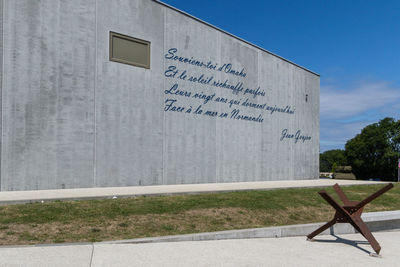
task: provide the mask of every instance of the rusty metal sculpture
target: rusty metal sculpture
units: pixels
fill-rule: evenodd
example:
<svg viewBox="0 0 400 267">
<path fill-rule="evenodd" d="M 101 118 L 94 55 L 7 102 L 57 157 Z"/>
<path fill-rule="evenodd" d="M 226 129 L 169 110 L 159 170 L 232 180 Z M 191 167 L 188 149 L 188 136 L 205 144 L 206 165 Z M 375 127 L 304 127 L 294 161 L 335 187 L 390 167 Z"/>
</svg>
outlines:
<svg viewBox="0 0 400 267">
<path fill-rule="evenodd" d="M 393 188 L 393 184 L 390 183 L 384 187 L 363 200 L 359 202 L 354 201 L 350 201 L 341 189 L 339 185 L 335 184 L 333 187 L 335 191 L 344 204 L 343 206 L 339 205 L 325 190 L 320 191 L 319 193 L 336 211 L 334 218 L 307 236 L 308 240 L 312 240 L 315 236 L 337 223 L 349 223 L 360 233 L 366 238 L 371 246 L 378 255 L 381 249 L 379 244 L 374 237 L 370 231 L 367 226 L 361 218 L 361 214 L 365 205 L 386 192 L 392 188 Z"/>
</svg>

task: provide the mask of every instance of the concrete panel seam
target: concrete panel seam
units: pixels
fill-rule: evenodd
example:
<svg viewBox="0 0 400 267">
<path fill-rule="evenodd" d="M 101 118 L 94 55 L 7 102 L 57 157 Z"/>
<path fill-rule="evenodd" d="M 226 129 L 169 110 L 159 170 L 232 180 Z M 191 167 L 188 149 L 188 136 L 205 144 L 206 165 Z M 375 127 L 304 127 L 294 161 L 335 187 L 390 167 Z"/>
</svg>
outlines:
<svg viewBox="0 0 400 267">
<path fill-rule="evenodd" d="M 94 244 L 93 243 L 91 244 L 92 248 L 90 260 L 89 267 L 93 266 L 92 265 L 94 252 L 95 247 L 94 249 Z M 97 3 L 97 0 L 96 1 Z"/>
<path fill-rule="evenodd" d="M 4 26 L 5 14 L 4 10 L 5 0 L 1 1 L 2 8 L 1 13 L 2 11 L 1 28 L 1 37 L 0 35 L 1 40 L 0 41 L 2 45 L 1 58 L 1 71 L 0 92 L 0 123 L 1 127 L 0 136 L 0 191 L 2 191 L 3 186 L 2 181 L 3 183 L 2 176 L 2 166 L 3 166 L 2 162 L 4 157 L 3 156 L 3 129 L 4 131 L 3 122 L 3 99 L 4 77 Z"/>
<path fill-rule="evenodd" d="M 94 80 L 94 89 L 93 93 L 94 97 L 93 99 L 94 103 L 93 102 L 94 116 L 94 121 L 93 138 L 94 136 L 93 145 L 93 187 L 97 187 L 97 180 L 96 182 L 97 170 L 97 124 L 96 103 L 96 98 L 97 80 L 98 74 L 97 76 L 98 65 L 97 67 L 98 59 L 97 61 L 98 43 L 98 27 L 97 22 L 98 2 L 99 1 L 95 0 L 95 53 L 95 59 Z"/>
<path fill-rule="evenodd" d="M 161 158 L 162 162 L 162 169 L 161 176 L 162 174 L 161 183 L 163 186 L 165 183 L 165 162 L 166 142 L 166 130 L 165 132 L 166 124 L 166 114 L 167 113 L 163 112 L 163 119 L 162 124 L 163 122 L 162 133 L 163 137 L 162 144 L 162 154 Z M 167 13 L 166 9 L 163 9 L 164 20 L 163 31 L 164 31 L 163 38 L 163 53 L 166 49 L 166 40 L 165 36 L 167 24 Z M 167 68 L 166 67 L 166 64 L 165 57 L 163 57 L 163 69 Z M 166 88 L 166 79 L 163 79 L 163 88 Z M 163 100 L 162 104 L 164 110 L 164 104 L 165 98 L 163 94 Z"/>
</svg>

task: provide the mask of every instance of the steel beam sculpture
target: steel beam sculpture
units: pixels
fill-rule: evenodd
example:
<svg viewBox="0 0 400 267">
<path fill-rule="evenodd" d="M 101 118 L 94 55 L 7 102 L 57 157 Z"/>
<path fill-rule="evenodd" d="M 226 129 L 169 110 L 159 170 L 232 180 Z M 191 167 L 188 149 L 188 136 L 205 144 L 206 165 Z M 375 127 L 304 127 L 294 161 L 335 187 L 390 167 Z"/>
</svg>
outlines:
<svg viewBox="0 0 400 267">
<path fill-rule="evenodd" d="M 392 188 L 393 188 L 393 184 L 391 183 L 359 202 L 355 201 L 350 201 L 337 183 L 333 187 L 335 191 L 344 204 L 343 206 L 339 205 L 325 190 L 320 191 L 319 193 L 336 211 L 333 219 L 313 232 L 307 236 L 308 240 L 312 240 L 315 236 L 337 223 L 349 223 L 360 233 L 365 237 L 371 246 L 378 255 L 380 253 L 381 247 L 372 234 L 365 223 L 361 218 L 361 214 L 365 205 L 372 201 Z"/>
</svg>

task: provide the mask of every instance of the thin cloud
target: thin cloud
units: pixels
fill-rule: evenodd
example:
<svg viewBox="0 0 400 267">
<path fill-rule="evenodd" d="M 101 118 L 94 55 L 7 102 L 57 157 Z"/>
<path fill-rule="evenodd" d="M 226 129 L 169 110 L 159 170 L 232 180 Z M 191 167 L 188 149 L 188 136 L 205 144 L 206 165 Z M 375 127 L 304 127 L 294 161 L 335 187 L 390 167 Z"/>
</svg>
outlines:
<svg viewBox="0 0 400 267">
<path fill-rule="evenodd" d="M 345 123 L 341 123 L 333 121 L 326 121 L 321 124 L 321 147 L 330 146 L 336 145 L 337 147 L 342 148 L 344 147 L 345 143 L 356 135 L 361 132 L 364 127 L 372 123 L 373 122 L 367 122 Z"/>
<path fill-rule="evenodd" d="M 340 88 L 331 86 L 321 86 L 321 107 L 320 146 L 321 152 L 331 149 L 339 148 L 343 149 L 346 142 L 357 135 L 367 125 L 377 122 L 386 117 L 399 117 L 400 97 L 400 88 L 384 82 L 377 82 L 373 83 L 365 83 L 354 86 L 352 90 L 344 90 Z"/>
<path fill-rule="evenodd" d="M 321 125 L 321 130 L 326 134 L 324 135 L 332 138 L 335 137 L 341 137 L 337 139 L 343 140 L 343 139 L 347 140 L 348 137 L 354 137 L 354 135 L 360 133 L 362 129 L 370 123 L 366 122 L 348 123 L 343 123 L 333 122 L 329 123 L 329 122 Z"/>
<path fill-rule="evenodd" d="M 343 90 L 330 86 L 321 86 L 321 120 L 328 119 L 341 119 L 348 118 L 359 115 L 366 112 L 369 112 L 376 109 L 386 108 L 387 106 L 397 104 L 400 100 L 400 88 L 396 88 L 387 83 L 382 82 L 380 83 L 372 83 L 359 85 L 352 90 Z"/>
</svg>

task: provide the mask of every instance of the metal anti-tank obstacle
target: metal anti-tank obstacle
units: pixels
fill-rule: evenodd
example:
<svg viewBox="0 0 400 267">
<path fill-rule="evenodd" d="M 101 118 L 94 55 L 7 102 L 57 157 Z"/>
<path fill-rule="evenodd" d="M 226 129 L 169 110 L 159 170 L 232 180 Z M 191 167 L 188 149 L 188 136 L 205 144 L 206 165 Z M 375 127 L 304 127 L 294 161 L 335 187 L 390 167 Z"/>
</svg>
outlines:
<svg viewBox="0 0 400 267">
<path fill-rule="evenodd" d="M 349 223 L 361 234 L 365 237 L 371 246 L 378 255 L 380 253 L 381 247 L 372 234 L 365 223 L 361 218 L 361 214 L 365 205 L 372 201 L 392 188 L 393 188 L 393 184 L 391 183 L 359 202 L 355 201 L 350 201 L 337 183 L 333 187 L 335 191 L 344 204 L 343 206 L 339 205 L 325 190 L 320 191 L 319 193 L 336 211 L 333 219 L 313 232 L 307 236 L 308 240 L 312 240 L 314 237 L 332 226 L 337 223 Z"/>
</svg>

